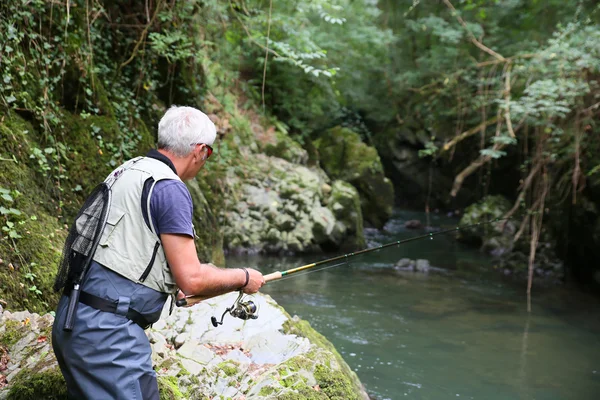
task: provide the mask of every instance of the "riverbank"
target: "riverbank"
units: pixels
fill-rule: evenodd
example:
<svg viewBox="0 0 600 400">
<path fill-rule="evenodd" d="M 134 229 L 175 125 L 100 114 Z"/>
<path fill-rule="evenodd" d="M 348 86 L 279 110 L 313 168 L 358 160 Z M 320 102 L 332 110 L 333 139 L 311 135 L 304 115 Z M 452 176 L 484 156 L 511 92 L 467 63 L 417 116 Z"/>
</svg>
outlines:
<svg viewBox="0 0 600 400">
<path fill-rule="evenodd" d="M 259 308 L 259 320 L 242 321 L 227 315 L 222 326 L 216 328 L 211 325 L 210 316 L 220 316 L 238 295 L 233 293 L 187 308 L 176 308 L 169 317 L 167 308 L 162 319 L 146 331 L 152 347 L 152 360 L 158 379 L 162 399 L 283 399 L 346 399 L 367 400 L 368 397 L 356 375 L 326 338 L 318 333 L 305 321 L 289 316 L 270 296 L 258 294 L 252 297 Z M 25 311 L 12 313 L 0 310 L 0 399 L 14 400 L 25 399 L 66 399 L 66 389 L 51 348 L 51 327 L 54 319 L 49 313 L 42 316 Z"/>
</svg>

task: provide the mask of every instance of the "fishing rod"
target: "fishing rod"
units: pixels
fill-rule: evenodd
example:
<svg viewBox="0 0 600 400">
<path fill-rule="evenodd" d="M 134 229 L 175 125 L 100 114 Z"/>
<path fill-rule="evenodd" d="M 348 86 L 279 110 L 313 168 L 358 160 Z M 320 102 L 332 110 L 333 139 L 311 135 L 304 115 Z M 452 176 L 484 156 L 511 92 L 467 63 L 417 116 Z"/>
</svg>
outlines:
<svg viewBox="0 0 600 400">
<path fill-rule="evenodd" d="M 435 236 L 470 228 L 486 225 L 510 219 L 511 218 L 499 218 L 493 220 L 462 226 L 458 226 L 448 229 L 430 233 L 369 248 L 316 262 L 284 271 L 277 271 L 263 276 L 266 282 L 275 281 L 287 276 L 304 271 L 329 263 L 342 260 L 347 260 L 348 258 L 368 253 L 390 247 L 428 238 L 432 239 Z M 221 325 L 224 317 L 228 313 L 234 317 L 245 320 L 259 318 L 256 314 L 257 310 L 256 304 L 251 301 L 242 301 L 243 294 L 240 290 L 238 297 L 231 307 L 227 308 L 221 317 L 221 322 L 218 322 L 215 317 L 210 318 L 214 327 Z M 176 301 L 177 307 L 185 307 L 190 306 L 215 296 L 190 295 Z M 346 264 L 344 262 L 334 266 Z"/>
</svg>

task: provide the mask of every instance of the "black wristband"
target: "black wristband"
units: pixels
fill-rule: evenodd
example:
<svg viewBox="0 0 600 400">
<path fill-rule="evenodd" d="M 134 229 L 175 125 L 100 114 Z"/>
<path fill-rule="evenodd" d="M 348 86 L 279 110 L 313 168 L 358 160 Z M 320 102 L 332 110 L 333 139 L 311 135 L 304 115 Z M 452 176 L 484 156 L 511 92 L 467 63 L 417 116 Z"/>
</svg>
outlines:
<svg viewBox="0 0 600 400">
<path fill-rule="evenodd" d="M 246 268 L 242 268 L 246 275 L 246 280 L 243 286 L 242 286 L 238 289 L 241 290 L 245 288 L 248 285 L 249 281 L 249 273 Z"/>
</svg>

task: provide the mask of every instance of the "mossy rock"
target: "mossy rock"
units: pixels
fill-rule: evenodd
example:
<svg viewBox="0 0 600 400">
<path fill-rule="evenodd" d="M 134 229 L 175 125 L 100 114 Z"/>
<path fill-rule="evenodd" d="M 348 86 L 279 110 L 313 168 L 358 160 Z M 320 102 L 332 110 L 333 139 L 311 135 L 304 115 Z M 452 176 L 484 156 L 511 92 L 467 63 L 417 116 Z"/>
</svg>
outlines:
<svg viewBox="0 0 600 400">
<path fill-rule="evenodd" d="M 376 149 L 363 143 L 359 135 L 348 128 L 336 127 L 325 132 L 313 143 L 319 154 L 320 164 L 327 174 L 333 179 L 345 180 L 355 186 L 361 196 L 361 205 L 364 219 L 376 228 L 381 228 L 391 216 L 394 203 L 394 190 L 391 181 L 385 177 L 381 161 Z"/>
<path fill-rule="evenodd" d="M 353 186 L 344 181 L 336 180 L 331 187 L 331 192 L 327 206 L 332 212 L 338 222 L 342 226 L 337 226 L 333 229 L 342 229 L 345 231 L 340 233 L 341 243 L 338 243 L 339 249 L 346 251 L 354 250 L 365 247 L 365 242 L 363 226 L 363 218 L 359 194 Z"/>
<path fill-rule="evenodd" d="M 7 227 L 12 224 L 12 229 L 0 231 L 0 279 L 3 283 L 0 287 L 0 299 L 4 300 L 8 309 L 18 310 L 27 309 L 33 312 L 49 311 L 56 306 L 57 296 L 51 291 L 66 232 L 57 217 L 59 206 L 58 202 L 51 198 L 40 175 L 31 170 L 29 155 L 32 148 L 40 146 L 32 125 L 16 114 L 10 113 L 0 124 L 0 159 L 9 160 L 14 156 L 15 161 L 1 161 L 3 167 L 0 171 L 0 187 L 10 192 L 8 197 L 0 198 L 0 208 L 17 210 L 0 216 L 0 226 Z"/>
<path fill-rule="evenodd" d="M 325 337 L 313 329 L 307 321 L 301 320 L 296 316 L 287 320 L 283 326 L 283 332 L 287 334 L 292 334 L 306 338 L 312 343 L 318 347 L 332 353 L 336 364 L 340 367 L 338 369 L 334 369 L 326 363 L 317 365 L 314 375 L 318 385 L 330 399 L 360 399 L 359 393 L 363 393 L 362 385 L 357 375 L 350 368 L 336 349 Z M 286 363 L 293 366 L 296 361 L 292 359 Z M 314 360 L 314 355 L 309 357 Z"/>
<path fill-rule="evenodd" d="M 33 399 L 48 400 L 67 400 L 67 391 L 65 381 L 58 367 L 55 367 L 44 371 L 32 373 L 30 370 L 22 370 L 11 383 L 10 389 L 7 396 L 7 400 L 29 400 Z"/>
<path fill-rule="evenodd" d="M 284 159 L 292 163 L 301 164 L 306 164 L 308 160 L 308 153 L 300 144 L 296 142 L 283 132 L 276 130 L 273 136 L 274 140 L 265 144 L 264 149 L 265 154 Z"/>
<path fill-rule="evenodd" d="M 460 222 L 461 226 L 471 225 L 488 222 L 503 217 L 509 211 L 512 206 L 508 200 L 502 196 L 499 195 L 495 196 L 488 196 L 466 208 Z M 476 245 L 481 245 L 488 239 L 502 235 L 503 221 L 495 224 L 487 224 L 467 229 L 463 229 L 459 231 L 457 236 L 459 240 Z M 511 231 L 514 230 L 514 224 L 511 224 Z"/>
<path fill-rule="evenodd" d="M 223 237 L 219 227 L 219 223 L 207 198 L 204 193 L 211 193 L 211 190 L 207 183 L 199 178 L 185 182 L 190 192 L 194 206 L 193 221 L 198 239 L 196 242 L 196 247 L 199 259 L 203 262 L 211 262 L 216 265 L 221 266 L 225 266 L 225 260 L 223 250 Z"/>
<path fill-rule="evenodd" d="M 158 376 L 157 378 L 159 390 L 160 400 L 180 400 L 186 398 L 179 388 L 178 383 L 177 377 L 173 376 Z"/>
</svg>

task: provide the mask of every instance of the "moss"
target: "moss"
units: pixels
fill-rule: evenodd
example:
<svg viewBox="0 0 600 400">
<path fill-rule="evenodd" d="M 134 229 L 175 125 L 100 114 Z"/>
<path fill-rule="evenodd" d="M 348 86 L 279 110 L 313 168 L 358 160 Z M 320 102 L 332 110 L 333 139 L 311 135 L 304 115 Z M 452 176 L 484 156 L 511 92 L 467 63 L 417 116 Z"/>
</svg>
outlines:
<svg viewBox="0 0 600 400">
<path fill-rule="evenodd" d="M 263 386 L 259 392 L 259 396 L 262 397 L 266 397 L 276 393 L 278 390 L 271 386 Z"/>
<path fill-rule="evenodd" d="M 314 362 L 311 359 L 311 353 L 305 355 L 301 354 L 291 358 L 282 365 L 287 369 L 292 372 L 297 372 L 303 370 L 310 370 Z"/>
<path fill-rule="evenodd" d="M 158 376 L 157 378 L 160 396 L 160 400 L 177 400 L 185 398 L 178 386 L 178 382 L 176 377 L 172 376 Z"/>
<path fill-rule="evenodd" d="M 277 399 L 280 400 L 328 400 L 329 398 L 326 393 L 320 390 L 315 389 L 307 385 L 302 386 L 304 387 L 295 388 L 294 392 L 289 392 L 278 396 Z"/>
<path fill-rule="evenodd" d="M 328 368 L 336 378 L 336 382 L 344 379 L 344 381 L 350 385 L 351 393 L 357 393 L 361 390 L 362 385 L 355 372 L 353 372 L 332 344 L 322 335 L 313 329 L 307 321 L 295 317 L 287 320 L 283 325 L 283 331 L 287 334 L 293 334 L 298 336 L 307 338 L 313 344 L 332 353 L 335 360 L 339 366 L 339 370 L 330 369 L 329 361 L 327 358 L 315 353 L 306 355 L 310 359 L 324 358 L 325 368 Z M 315 376 L 320 386 L 321 384 L 315 370 Z M 334 386 L 333 384 L 326 381 L 322 381 L 330 386 Z"/>
<path fill-rule="evenodd" d="M 229 377 L 235 375 L 240 372 L 239 367 L 239 363 L 236 362 L 231 360 L 227 360 L 217 365 L 218 368 L 225 373 L 225 375 Z"/>
<path fill-rule="evenodd" d="M 301 145 L 296 142 L 288 136 L 276 129 L 274 136 L 273 141 L 265 144 L 264 149 L 265 154 L 276 157 L 281 158 L 293 163 L 305 163 L 308 159 L 308 155 L 307 151 L 303 149 Z"/>
<path fill-rule="evenodd" d="M 0 344 L 4 345 L 9 347 L 16 343 L 23 335 L 22 328 L 23 324 L 18 321 L 10 320 L 6 320 L 3 325 L 4 331 L 0 333 Z"/>
<path fill-rule="evenodd" d="M 41 372 L 31 373 L 27 370 L 23 370 L 17 374 L 11 385 L 8 393 L 7 400 L 28 400 L 35 399 L 58 400 L 67 399 L 67 395 L 66 384 L 62 375 L 57 367 Z"/>
<path fill-rule="evenodd" d="M 8 200 L 0 198 L 0 207 L 17 209 L 20 214 L 0 215 L 0 225 L 13 224 L 20 238 L 9 238 L 4 232 L 0 231 L 0 279 L 4 284 L 0 288 L 0 298 L 7 302 L 7 309 L 17 310 L 24 309 L 39 313 L 55 309 L 59 296 L 52 291 L 53 283 L 67 230 L 65 225 L 69 225 L 91 188 L 103 180 L 112 168 L 109 164 L 110 156 L 101 150 L 95 136 L 100 134 L 105 142 L 122 140 L 122 134 L 115 119 L 107 116 L 91 116 L 85 119 L 64 110 L 60 116 L 61 124 L 53 133 L 57 141 L 68 146 L 64 157 L 55 160 L 49 155 L 41 166 L 37 157 L 30 158 L 35 149 L 54 148 L 48 134 L 36 130 L 32 124 L 16 113 L 9 111 L 0 121 L 0 187 L 19 194 L 8 205 Z M 139 134 L 139 148 L 146 147 L 154 141 L 141 119 L 133 123 Z M 61 178 L 60 187 L 54 178 L 59 168 L 67 178 Z"/>
<path fill-rule="evenodd" d="M 381 228 L 391 215 L 394 201 L 394 194 L 392 182 L 385 177 L 382 164 L 376 149 L 363 143 L 359 135 L 348 128 L 335 127 L 327 131 L 317 140 L 313 143 L 319 154 L 320 163 L 322 167 L 332 179 L 338 179 L 347 181 L 356 187 L 361 197 L 361 204 L 364 218 L 376 227 Z"/>
<path fill-rule="evenodd" d="M 340 371 L 335 371 L 321 364 L 318 364 L 315 369 L 315 377 L 322 391 L 332 400 L 347 400 L 360 399 L 351 380 Z"/>
<path fill-rule="evenodd" d="M 363 224 L 363 218 L 359 195 L 354 187 L 345 181 L 337 180 L 332 185 L 331 197 L 328 203 L 328 207 L 339 221 L 340 221 L 346 226 L 348 230 L 341 246 L 341 250 L 352 250 L 365 247 L 365 243 Z M 337 205 L 341 205 L 343 208 L 337 210 Z"/>
<path fill-rule="evenodd" d="M 494 196 L 488 196 L 466 208 L 460 222 L 460 226 L 470 225 L 489 221 L 503 216 L 509 211 L 512 206 L 508 200 L 502 196 L 498 195 Z M 503 221 L 497 224 L 483 225 L 478 227 L 466 229 L 462 229 L 458 231 L 457 238 L 462 241 L 476 245 L 479 245 L 488 238 L 502 235 L 502 231 Z M 511 221 L 507 222 L 512 225 L 513 231 L 514 225 Z"/>
<path fill-rule="evenodd" d="M 14 193 L 13 201 L 8 203 L 0 201 L 0 206 L 17 209 L 22 214 L 16 215 L 0 216 L 0 225 L 5 225 L 7 220 L 14 223 L 16 231 L 21 237 L 13 239 L 7 238 L 0 230 L 0 259 L 4 260 L 0 267 L 0 298 L 6 301 L 8 309 L 19 310 L 26 309 L 40 313 L 54 308 L 57 300 L 51 289 L 65 233 L 57 218 L 59 204 L 48 195 L 47 185 L 52 184 L 32 167 L 29 155 L 34 147 L 42 147 L 38 142 L 32 125 L 16 114 L 10 113 L 0 123 L 0 158 L 10 160 L 13 156 L 18 162 L 1 161 L 0 178 L 0 186 Z M 35 274 L 33 281 L 24 277 L 29 273 Z M 41 294 L 29 290 L 34 284 Z"/>
<path fill-rule="evenodd" d="M 196 242 L 196 248 L 199 259 L 203 262 L 211 262 L 216 265 L 220 266 L 224 266 L 225 262 L 223 250 L 223 237 L 220 231 L 218 221 L 213 210 L 214 205 L 206 198 L 205 193 L 209 193 L 212 191 L 205 182 L 197 179 L 186 182 L 191 195 L 194 206 L 193 222 L 196 229 L 196 234 L 199 238 Z"/>
</svg>

